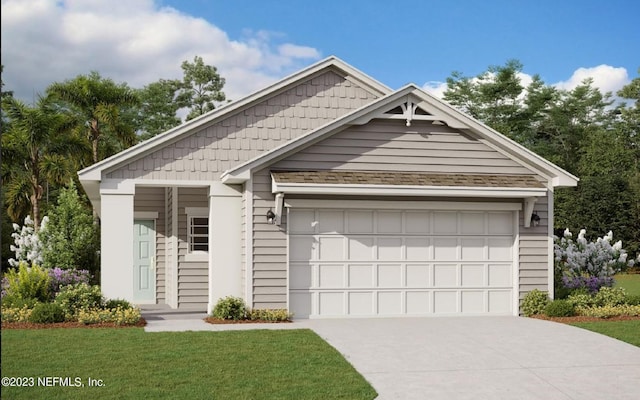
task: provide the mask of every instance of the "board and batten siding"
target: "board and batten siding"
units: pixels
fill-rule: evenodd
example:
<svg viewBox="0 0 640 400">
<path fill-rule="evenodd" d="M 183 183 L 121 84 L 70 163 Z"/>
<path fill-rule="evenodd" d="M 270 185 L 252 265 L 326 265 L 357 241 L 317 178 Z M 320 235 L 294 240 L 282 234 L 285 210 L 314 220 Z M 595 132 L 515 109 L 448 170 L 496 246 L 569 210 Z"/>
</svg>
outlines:
<svg viewBox="0 0 640 400">
<path fill-rule="evenodd" d="M 187 261 L 186 256 L 188 252 L 187 231 L 187 216 L 185 212 L 185 207 L 201 207 L 208 208 L 208 188 L 179 188 L 178 193 L 178 216 L 177 220 L 178 226 L 178 307 L 183 308 L 199 309 L 206 310 L 208 301 L 208 261 Z"/>
<path fill-rule="evenodd" d="M 123 179 L 183 179 L 217 181 L 221 173 L 241 163 L 254 158 L 261 153 L 272 149 L 312 129 L 316 128 L 337 118 L 376 99 L 378 95 L 359 86 L 350 80 L 332 71 L 325 71 L 292 88 L 276 94 L 261 103 L 237 112 L 225 119 L 182 138 L 144 157 L 106 173 L 106 178 Z"/>
<path fill-rule="evenodd" d="M 343 170 L 442 173 L 507 174 L 533 174 L 533 172 L 476 139 L 464 133 L 444 126 L 422 121 L 413 121 L 408 128 L 403 120 L 373 120 L 366 125 L 350 127 L 300 151 L 273 165 L 272 169 L 295 170 Z"/>
<path fill-rule="evenodd" d="M 158 217 L 155 221 L 155 231 L 156 235 L 155 246 L 156 295 L 156 304 L 162 304 L 165 302 L 166 296 L 165 282 L 166 264 L 166 242 L 165 237 L 167 236 L 165 212 L 165 197 L 164 188 L 156 187 L 136 187 L 134 198 L 134 212 L 158 212 Z"/>
</svg>

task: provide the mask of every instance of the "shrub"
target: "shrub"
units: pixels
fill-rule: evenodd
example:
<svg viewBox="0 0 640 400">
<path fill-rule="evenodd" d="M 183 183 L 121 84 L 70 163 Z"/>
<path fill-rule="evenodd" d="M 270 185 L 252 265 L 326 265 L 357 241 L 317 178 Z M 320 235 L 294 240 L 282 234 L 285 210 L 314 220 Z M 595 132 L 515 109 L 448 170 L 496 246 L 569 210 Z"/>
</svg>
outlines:
<svg viewBox="0 0 640 400">
<path fill-rule="evenodd" d="M 64 312 L 62 308 L 58 305 L 54 303 L 38 303 L 33 309 L 28 319 L 31 323 L 50 323 L 63 322 L 65 318 Z"/>
<path fill-rule="evenodd" d="M 26 306 L 21 307 L 23 308 L 11 307 L 5 307 L 3 306 L 0 315 L 2 322 L 28 322 L 32 311 L 32 309 Z"/>
<path fill-rule="evenodd" d="M 573 308 L 583 308 L 595 306 L 596 304 L 594 296 L 583 291 L 577 291 L 568 296 L 567 301 L 575 307 Z"/>
<path fill-rule="evenodd" d="M 140 311 L 137 307 L 125 309 L 121 307 L 118 307 L 114 309 L 99 309 L 95 308 L 80 310 L 77 315 L 78 322 L 85 324 L 85 325 L 101 323 L 107 323 L 111 322 L 117 325 L 134 325 L 139 321 L 141 317 Z"/>
<path fill-rule="evenodd" d="M 228 296 L 218 301 L 215 306 L 212 313 L 213 317 L 221 319 L 233 320 L 237 320 L 244 319 L 247 313 L 246 305 L 242 299 L 237 297 Z"/>
<path fill-rule="evenodd" d="M 555 300 L 548 303 L 544 310 L 544 314 L 550 317 L 567 317 L 575 315 L 575 312 L 573 304 L 567 300 Z"/>
<path fill-rule="evenodd" d="M 72 321 L 76 319 L 79 312 L 84 310 L 97 309 L 102 308 L 104 301 L 99 286 L 91 286 L 85 283 L 81 283 L 74 285 L 70 285 L 63 287 L 56 297 L 54 302 L 63 308 L 67 320 Z"/>
<path fill-rule="evenodd" d="M 533 315 L 542 314 L 546 306 L 549 302 L 549 298 L 547 293 L 535 289 L 528 293 L 523 299 L 521 308 L 524 316 L 529 316 Z"/>
<path fill-rule="evenodd" d="M 32 310 L 35 305 L 39 303 L 38 300 L 33 298 L 25 299 L 10 294 L 6 295 L 2 298 L 2 307 L 13 308 L 23 308 L 25 307 Z"/>
<path fill-rule="evenodd" d="M 42 251 L 43 253 L 43 246 L 38 234 L 35 231 L 34 222 L 29 215 L 24 219 L 24 224 L 21 228 L 18 224 L 13 224 L 14 233 L 11 235 L 14 240 L 14 245 L 10 245 L 10 250 L 15 253 L 16 259 L 10 258 L 8 261 L 12 267 L 18 267 L 20 263 L 24 262 L 29 265 L 33 264 L 40 265 L 43 263 Z M 41 233 L 44 231 L 49 217 L 45 216 L 42 220 L 40 228 Z"/>
<path fill-rule="evenodd" d="M 48 273 L 51 279 L 51 292 L 55 298 L 55 295 L 60 291 L 63 286 L 72 285 L 83 283 L 89 284 L 90 280 L 90 274 L 88 270 L 65 270 L 57 267 L 49 269 Z"/>
<path fill-rule="evenodd" d="M 248 319 L 252 320 L 275 321 L 290 321 L 293 315 L 285 309 L 252 309 L 247 314 Z"/>
<path fill-rule="evenodd" d="M 579 315 L 590 317 L 604 318 L 608 318 L 618 316 L 640 316 L 640 305 L 633 305 L 623 304 L 614 306 L 610 305 L 597 307 L 579 308 L 576 310 Z"/>
<path fill-rule="evenodd" d="M 625 303 L 626 292 L 624 288 L 616 288 L 602 287 L 594 297 L 595 304 L 598 306 L 613 306 L 620 305 Z"/>
<path fill-rule="evenodd" d="M 46 302 L 50 300 L 50 278 L 47 270 L 35 264 L 30 267 L 26 262 L 21 262 L 17 269 L 10 269 L 5 276 L 7 280 L 7 286 L 5 290 L 5 296 L 12 296 L 17 299 L 35 299 L 42 302 Z"/>
<path fill-rule="evenodd" d="M 122 299 L 110 299 L 105 302 L 104 308 L 107 309 L 114 310 L 118 308 L 125 309 L 131 309 L 132 305 L 126 300 Z"/>
<path fill-rule="evenodd" d="M 627 261 L 627 253 L 622 247 L 622 242 L 618 241 L 612 245 L 613 235 L 611 231 L 606 235 L 593 242 L 586 241 L 586 230 L 581 230 L 575 242 L 572 238 L 572 234 L 567 228 L 562 238 L 555 237 L 554 249 L 556 276 L 556 282 L 567 288 L 585 288 L 594 293 L 604 286 L 612 286 L 614 282 L 613 275 L 617 272 L 633 264 L 633 260 Z"/>
</svg>

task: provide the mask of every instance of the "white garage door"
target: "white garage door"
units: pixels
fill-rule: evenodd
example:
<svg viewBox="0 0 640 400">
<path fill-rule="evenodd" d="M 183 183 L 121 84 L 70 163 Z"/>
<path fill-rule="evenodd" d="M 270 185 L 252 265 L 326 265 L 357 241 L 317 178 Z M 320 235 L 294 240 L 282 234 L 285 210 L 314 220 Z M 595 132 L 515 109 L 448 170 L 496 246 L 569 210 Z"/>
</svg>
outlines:
<svg viewBox="0 0 640 400">
<path fill-rule="evenodd" d="M 514 263 L 514 211 L 438 211 L 289 209 L 289 308 L 297 318 L 316 317 L 429 315 L 477 315 L 488 314 L 511 315 L 513 311 Z"/>
</svg>

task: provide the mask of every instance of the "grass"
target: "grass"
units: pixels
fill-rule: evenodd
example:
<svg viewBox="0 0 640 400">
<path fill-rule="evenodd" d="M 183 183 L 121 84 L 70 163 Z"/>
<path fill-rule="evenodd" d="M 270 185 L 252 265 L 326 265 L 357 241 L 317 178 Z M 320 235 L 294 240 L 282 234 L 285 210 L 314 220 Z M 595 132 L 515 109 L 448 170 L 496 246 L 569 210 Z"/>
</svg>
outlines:
<svg viewBox="0 0 640 400">
<path fill-rule="evenodd" d="M 588 322 L 572 323 L 572 325 L 618 339 L 636 346 L 640 347 L 640 320 L 631 320 L 627 321 L 614 321 L 592 322 Z"/>
<path fill-rule="evenodd" d="M 112 329 L 89 329 L 2 330 L 1 334 L 2 356 L 2 377 L 35 377 L 35 387 L 2 387 L 2 398 L 21 399 L 112 399 L 325 399 L 374 399 L 377 393 L 338 352 L 310 330 L 261 330 L 218 332 L 178 332 L 146 333 L 140 328 Z M 77 376 L 84 387 L 39 387 L 37 377 L 70 377 L 72 383 Z M 104 386 L 88 386 L 89 378 L 102 380 Z"/>
<path fill-rule="evenodd" d="M 640 295 L 640 274 L 619 274 L 615 276 L 615 282 L 616 280 L 615 286 L 624 288 L 628 294 Z"/>
</svg>

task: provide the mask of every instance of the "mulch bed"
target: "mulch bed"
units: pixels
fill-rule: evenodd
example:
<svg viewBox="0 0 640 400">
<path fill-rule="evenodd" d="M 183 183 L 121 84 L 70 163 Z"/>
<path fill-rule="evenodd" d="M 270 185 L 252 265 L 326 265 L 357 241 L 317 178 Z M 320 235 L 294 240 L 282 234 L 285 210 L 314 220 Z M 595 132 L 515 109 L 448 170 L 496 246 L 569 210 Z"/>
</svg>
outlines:
<svg viewBox="0 0 640 400">
<path fill-rule="evenodd" d="M 2 322 L 1 329 L 43 329 L 66 328 L 120 328 L 143 327 L 147 324 L 143 317 L 135 325 L 117 325 L 114 323 L 101 323 L 85 325 L 85 324 L 78 322 L 45 323 L 14 322 Z"/>
<path fill-rule="evenodd" d="M 247 320 L 249 319 L 241 320 L 230 320 L 222 319 L 211 317 L 206 317 L 204 321 L 211 324 L 240 324 L 263 323 L 289 323 L 293 322 L 289 320 L 287 321 L 281 321 L 259 320 Z"/>
<path fill-rule="evenodd" d="M 550 317 L 543 315 L 536 315 L 529 317 L 532 318 L 546 320 L 563 323 L 569 324 L 573 323 L 586 322 L 610 322 L 619 321 L 640 320 L 640 316 L 619 316 L 607 318 L 589 317 L 584 316 L 562 317 Z"/>
</svg>

